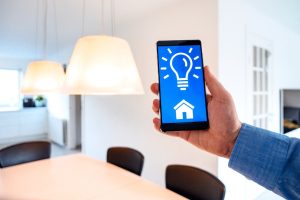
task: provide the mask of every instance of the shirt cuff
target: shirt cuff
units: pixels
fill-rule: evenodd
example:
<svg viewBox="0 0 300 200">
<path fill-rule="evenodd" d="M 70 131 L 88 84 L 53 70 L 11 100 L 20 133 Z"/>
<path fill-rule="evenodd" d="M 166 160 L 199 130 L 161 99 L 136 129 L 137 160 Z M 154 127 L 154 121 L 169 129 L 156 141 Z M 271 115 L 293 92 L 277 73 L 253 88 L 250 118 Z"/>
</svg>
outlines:
<svg viewBox="0 0 300 200">
<path fill-rule="evenodd" d="M 283 169 L 287 155 L 289 146 L 289 140 L 287 136 L 262 129 L 249 125 L 243 124 L 241 128 L 230 158 L 229 163 L 229 167 L 242 174 L 248 178 L 267 188 L 271 190 L 276 186 L 276 183 Z"/>
</svg>

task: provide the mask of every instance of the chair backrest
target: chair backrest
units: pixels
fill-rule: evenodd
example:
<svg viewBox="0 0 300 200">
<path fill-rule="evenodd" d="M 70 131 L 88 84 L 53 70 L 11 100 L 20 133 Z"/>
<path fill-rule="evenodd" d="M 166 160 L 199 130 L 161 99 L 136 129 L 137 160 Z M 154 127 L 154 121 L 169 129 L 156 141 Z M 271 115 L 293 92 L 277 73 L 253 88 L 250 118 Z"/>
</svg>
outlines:
<svg viewBox="0 0 300 200">
<path fill-rule="evenodd" d="M 51 146 L 49 142 L 43 141 L 36 141 L 32 142 L 26 142 L 13 145 L 0 150 L 0 168 L 2 168 L 33 161 L 49 158 L 50 156 Z"/>
<path fill-rule="evenodd" d="M 189 199 L 196 200 L 220 200 L 224 199 L 225 193 L 225 187 L 223 183 L 219 179 L 213 175 L 201 169 L 189 166 L 181 165 L 169 165 L 166 169 L 166 187 L 171 190 Z"/>
<path fill-rule="evenodd" d="M 107 154 L 107 162 L 127 170 L 137 175 L 141 175 L 142 170 L 143 168 L 144 158 L 143 154 L 138 151 L 137 150 L 126 147 L 112 147 L 108 149 Z"/>
</svg>

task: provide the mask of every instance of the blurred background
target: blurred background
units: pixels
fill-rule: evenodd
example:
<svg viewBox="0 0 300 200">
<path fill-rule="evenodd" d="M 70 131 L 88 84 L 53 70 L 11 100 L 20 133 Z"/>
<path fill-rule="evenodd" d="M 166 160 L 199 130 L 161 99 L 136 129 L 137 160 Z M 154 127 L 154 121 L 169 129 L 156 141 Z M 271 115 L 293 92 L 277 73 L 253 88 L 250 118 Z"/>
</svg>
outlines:
<svg viewBox="0 0 300 200">
<path fill-rule="evenodd" d="M 166 136 L 155 131 L 152 124 L 153 113 L 151 107 L 154 96 L 148 89 L 151 83 L 157 81 L 156 40 L 200 39 L 203 45 L 204 63 L 209 66 L 233 96 L 241 121 L 284 134 L 299 127 L 300 119 L 300 62 L 299 58 L 300 46 L 300 1 L 294 0 L 154 0 L 115 0 L 113 4 L 108 0 L 0 0 L 0 147 L 22 141 L 38 139 L 49 139 L 53 141 L 54 155 L 60 155 L 81 152 L 93 157 L 105 160 L 107 148 L 111 146 L 128 146 L 140 150 L 145 156 L 144 177 L 164 186 L 164 171 L 167 164 L 178 163 L 197 166 L 218 176 L 226 184 L 226 199 L 263 199 L 264 189 L 227 168 L 228 161 L 202 151 L 179 139 Z M 24 95 L 19 92 L 27 66 L 32 61 L 46 58 L 63 64 L 67 68 L 75 43 L 80 36 L 101 34 L 112 35 L 126 39 L 130 43 L 146 94 L 135 96 L 109 96 L 53 94 L 41 95 Z"/>
</svg>

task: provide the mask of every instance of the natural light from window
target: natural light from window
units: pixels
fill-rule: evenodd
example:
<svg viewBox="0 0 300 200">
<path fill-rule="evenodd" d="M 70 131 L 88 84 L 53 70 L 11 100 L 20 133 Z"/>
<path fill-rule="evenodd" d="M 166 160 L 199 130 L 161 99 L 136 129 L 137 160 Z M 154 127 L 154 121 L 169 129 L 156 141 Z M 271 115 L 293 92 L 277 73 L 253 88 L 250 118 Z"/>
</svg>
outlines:
<svg viewBox="0 0 300 200">
<path fill-rule="evenodd" d="M 20 108 L 20 78 L 20 74 L 19 70 L 12 70 L 0 69 L 0 111 L 10 111 L 19 110 Z"/>
</svg>

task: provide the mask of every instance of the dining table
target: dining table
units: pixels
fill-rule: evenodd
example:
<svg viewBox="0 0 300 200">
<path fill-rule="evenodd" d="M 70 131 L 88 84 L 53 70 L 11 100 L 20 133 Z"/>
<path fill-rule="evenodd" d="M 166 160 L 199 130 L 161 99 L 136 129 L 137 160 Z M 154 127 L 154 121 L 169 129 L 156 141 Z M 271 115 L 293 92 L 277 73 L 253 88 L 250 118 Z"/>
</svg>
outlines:
<svg viewBox="0 0 300 200">
<path fill-rule="evenodd" d="M 173 200 L 180 200 L 185 198 L 165 188 L 150 181 L 145 178 L 132 173 L 114 165 L 98 159 L 93 158 L 83 154 L 73 154 L 26 163 L 0 169 L 0 200 L 98 200 L 107 199 L 112 200 L 116 199 L 145 200 L 164 200 L 168 199 Z"/>
</svg>

